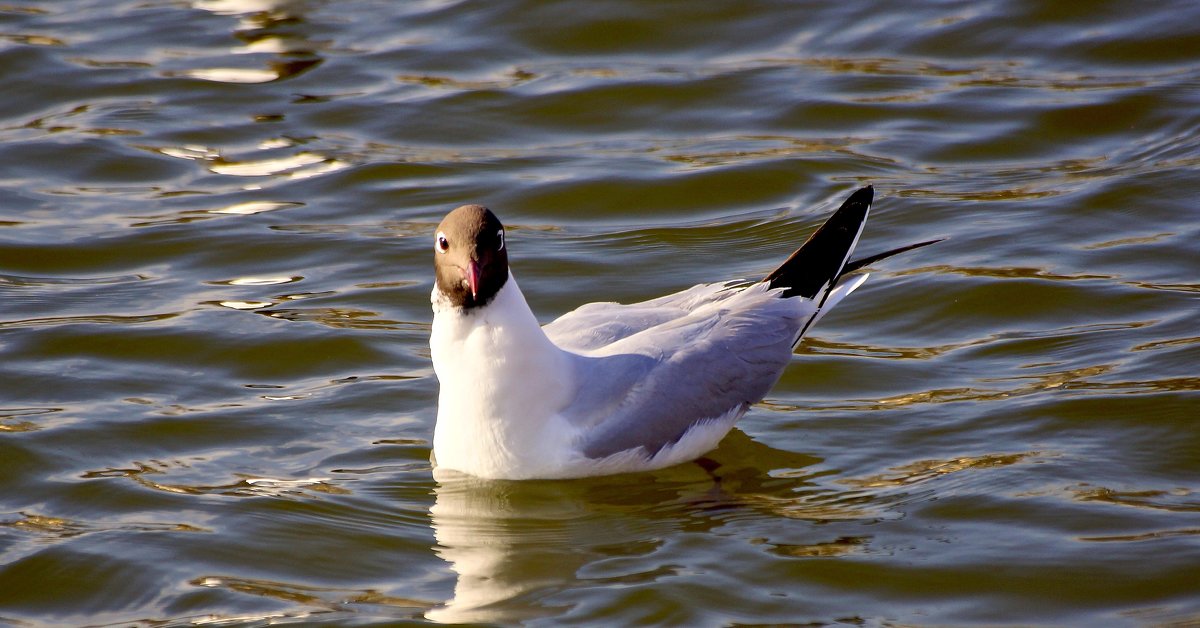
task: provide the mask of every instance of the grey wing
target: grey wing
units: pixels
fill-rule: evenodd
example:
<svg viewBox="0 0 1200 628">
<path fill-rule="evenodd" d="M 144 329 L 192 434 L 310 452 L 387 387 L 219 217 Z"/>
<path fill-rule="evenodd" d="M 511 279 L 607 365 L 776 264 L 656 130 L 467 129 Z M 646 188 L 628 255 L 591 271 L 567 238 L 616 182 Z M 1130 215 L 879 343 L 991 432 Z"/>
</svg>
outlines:
<svg viewBox="0 0 1200 628">
<path fill-rule="evenodd" d="M 583 387 L 586 391 L 593 380 L 603 390 L 583 394 L 568 408 L 567 415 L 591 426 L 581 447 L 586 456 L 598 458 L 641 447 L 651 456 L 667 445 L 677 442 L 691 427 L 760 401 L 772 388 L 791 358 L 794 338 L 812 310 L 798 307 L 798 299 L 772 299 L 770 303 L 742 312 L 724 312 L 707 319 L 692 321 L 678 329 L 648 330 L 649 340 L 640 352 L 580 359 L 593 361 L 580 370 L 590 377 Z M 673 343 L 673 349 L 654 356 L 655 343 Z"/>
<path fill-rule="evenodd" d="M 728 298 L 736 292 L 728 290 L 735 282 L 701 284 L 677 293 L 634 304 L 602 303 L 592 303 L 580 307 L 543 326 L 543 331 L 558 347 L 571 351 L 588 352 L 607 346 L 653 327 L 659 326 L 686 316 L 703 304 Z"/>
</svg>

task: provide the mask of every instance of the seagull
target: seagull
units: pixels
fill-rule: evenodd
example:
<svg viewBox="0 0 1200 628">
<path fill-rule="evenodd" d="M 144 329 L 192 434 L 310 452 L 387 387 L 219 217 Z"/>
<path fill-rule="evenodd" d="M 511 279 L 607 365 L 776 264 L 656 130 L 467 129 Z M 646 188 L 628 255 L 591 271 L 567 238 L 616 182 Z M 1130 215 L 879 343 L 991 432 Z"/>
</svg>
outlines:
<svg viewBox="0 0 1200 628">
<path fill-rule="evenodd" d="M 432 457 L 435 467 L 489 479 L 559 479 L 652 470 L 694 460 L 715 448 L 751 405 L 764 399 L 790 362 L 795 345 L 811 326 L 865 281 L 868 274 L 847 275 L 874 262 L 939 240 L 913 244 L 851 261 L 875 194 L 869 185 L 858 190 L 780 266 L 755 283 L 721 282 L 698 285 L 677 293 L 634 304 L 603 302 L 584 305 L 543 326 L 538 322 L 510 270 L 504 226 L 492 211 L 481 205 L 465 205 L 452 210 L 437 227 L 434 246 L 435 284 L 431 294 L 434 316 L 429 347 L 440 388 Z"/>
</svg>

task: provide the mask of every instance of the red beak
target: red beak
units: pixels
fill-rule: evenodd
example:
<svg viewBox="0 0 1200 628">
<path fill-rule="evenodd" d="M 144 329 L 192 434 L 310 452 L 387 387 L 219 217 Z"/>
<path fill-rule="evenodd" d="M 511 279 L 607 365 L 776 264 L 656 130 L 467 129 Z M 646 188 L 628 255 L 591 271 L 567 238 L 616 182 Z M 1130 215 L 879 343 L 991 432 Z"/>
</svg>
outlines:
<svg viewBox="0 0 1200 628">
<path fill-rule="evenodd" d="M 466 273 L 466 277 L 471 294 L 473 299 L 477 298 L 481 269 L 475 260 L 470 260 Z"/>
</svg>

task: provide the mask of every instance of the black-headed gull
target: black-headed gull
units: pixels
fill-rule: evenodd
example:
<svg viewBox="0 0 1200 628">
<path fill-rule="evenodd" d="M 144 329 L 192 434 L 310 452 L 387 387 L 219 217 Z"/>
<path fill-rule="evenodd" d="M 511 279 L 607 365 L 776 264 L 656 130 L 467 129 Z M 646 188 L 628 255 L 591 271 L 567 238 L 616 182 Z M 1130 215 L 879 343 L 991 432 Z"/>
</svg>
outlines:
<svg viewBox="0 0 1200 628">
<path fill-rule="evenodd" d="M 509 268 L 504 228 L 498 218 L 482 205 L 464 205 L 447 214 L 435 235 L 434 321 L 430 344 L 440 391 L 433 450 L 436 465 L 488 479 L 566 478 L 648 470 L 693 460 L 714 448 L 752 404 L 763 399 L 787 367 L 797 342 L 813 323 L 864 282 L 868 275 L 844 276 L 874 261 L 936 241 L 923 242 L 854 261 L 849 260 L 865 224 L 874 192 L 869 186 L 856 191 L 796 252 L 763 280 L 746 286 L 730 282 L 698 285 L 678 293 L 635 304 L 589 303 L 542 327 L 538 323 Z"/>
</svg>

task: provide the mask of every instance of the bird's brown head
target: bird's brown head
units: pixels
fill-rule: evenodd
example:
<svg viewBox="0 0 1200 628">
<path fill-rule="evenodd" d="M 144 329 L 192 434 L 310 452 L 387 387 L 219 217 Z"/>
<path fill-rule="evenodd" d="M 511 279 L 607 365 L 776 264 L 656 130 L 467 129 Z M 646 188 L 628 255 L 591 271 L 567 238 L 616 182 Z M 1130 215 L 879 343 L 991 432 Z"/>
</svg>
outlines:
<svg viewBox="0 0 1200 628">
<path fill-rule="evenodd" d="M 465 205 L 452 210 L 438 226 L 434 241 L 436 285 L 454 306 L 467 310 L 487 304 L 506 283 L 509 273 L 504 227 L 496 216 L 486 207 L 479 205 Z"/>
</svg>

